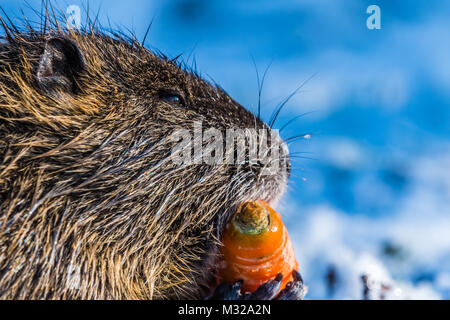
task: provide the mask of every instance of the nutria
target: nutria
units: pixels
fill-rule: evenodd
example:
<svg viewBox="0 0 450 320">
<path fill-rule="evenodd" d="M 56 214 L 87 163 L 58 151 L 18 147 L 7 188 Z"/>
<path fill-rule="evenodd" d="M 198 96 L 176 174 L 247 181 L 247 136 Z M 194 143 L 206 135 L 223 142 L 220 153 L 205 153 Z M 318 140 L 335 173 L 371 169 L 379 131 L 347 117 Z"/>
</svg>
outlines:
<svg viewBox="0 0 450 320">
<path fill-rule="evenodd" d="M 281 170 L 275 175 L 261 176 L 262 165 L 209 165 L 202 163 L 180 166 L 169 160 L 173 145 L 167 139 L 178 127 L 192 129 L 194 121 L 222 130 L 229 128 L 269 128 L 258 117 L 233 100 L 223 89 L 202 79 L 197 73 L 176 60 L 151 51 L 133 38 L 104 32 L 98 26 L 79 31 L 63 29 L 46 15 L 45 25 L 38 29 L 26 24 L 21 28 L 1 20 L 5 34 L 0 43 L 0 299 L 153 299 L 205 298 L 212 277 L 221 230 L 233 210 L 243 201 L 257 199 L 273 202 L 281 196 L 286 186 L 289 170 Z M 239 283 L 220 285 L 213 298 L 240 298 Z M 284 293 L 284 298 L 301 298 L 301 280 L 296 273 L 296 281 L 291 283 Z M 256 298 L 274 296 L 260 291 Z M 277 279 L 263 289 L 276 287 Z"/>
</svg>

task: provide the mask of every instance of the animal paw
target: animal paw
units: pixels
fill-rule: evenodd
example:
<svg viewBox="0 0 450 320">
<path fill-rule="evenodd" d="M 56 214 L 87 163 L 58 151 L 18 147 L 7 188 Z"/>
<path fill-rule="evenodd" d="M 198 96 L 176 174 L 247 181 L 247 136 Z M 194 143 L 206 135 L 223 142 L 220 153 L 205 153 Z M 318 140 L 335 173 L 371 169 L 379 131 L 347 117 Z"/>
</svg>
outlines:
<svg viewBox="0 0 450 320">
<path fill-rule="evenodd" d="M 300 273 L 294 270 L 293 273 L 293 281 L 289 282 L 283 290 L 279 292 L 283 276 L 281 273 L 276 276 L 274 280 L 270 280 L 258 287 L 258 289 L 251 293 L 241 293 L 241 289 L 243 282 L 242 280 L 234 283 L 223 283 L 216 287 L 211 295 L 205 299 L 210 300 L 303 300 L 303 299 L 307 292 L 307 288 L 304 284 Z"/>
<path fill-rule="evenodd" d="M 277 295 L 276 300 L 303 300 L 308 290 L 308 287 L 304 285 L 303 279 L 298 271 L 294 270 L 293 273 L 293 278 L 294 280 L 288 283 L 287 284 L 285 288 Z"/>
</svg>

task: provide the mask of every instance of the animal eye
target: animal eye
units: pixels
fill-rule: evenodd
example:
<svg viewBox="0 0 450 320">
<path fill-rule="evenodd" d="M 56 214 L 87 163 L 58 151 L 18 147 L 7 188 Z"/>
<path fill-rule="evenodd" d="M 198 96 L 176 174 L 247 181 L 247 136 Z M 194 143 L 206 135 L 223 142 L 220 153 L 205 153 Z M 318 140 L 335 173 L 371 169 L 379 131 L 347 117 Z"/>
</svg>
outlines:
<svg viewBox="0 0 450 320">
<path fill-rule="evenodd" d="M 183 107 L 185 107 L 185 101 L 183 97 L 180 93 L 172 91 L 161 91 L 159 95 L 160 95 L 160 99 L 174 106 Z"/>
<path fill-rule="evenodd" d="M 174 95 L 170 96 L 167 96 L 162 99 L 170 103 L 179 103 L 181 102 L 181 98 L 179 96 Z"/>
</svg>

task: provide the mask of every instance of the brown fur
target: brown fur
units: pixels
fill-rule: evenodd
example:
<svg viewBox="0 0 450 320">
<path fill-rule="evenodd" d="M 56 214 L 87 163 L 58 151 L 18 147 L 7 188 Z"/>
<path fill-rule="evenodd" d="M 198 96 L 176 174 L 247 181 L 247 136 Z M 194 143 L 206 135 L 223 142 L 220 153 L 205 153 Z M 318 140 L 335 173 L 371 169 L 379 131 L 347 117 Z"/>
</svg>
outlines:
<svg viewBox="0 0 450 320">
<path fill-rule="evenodd" d="M 262 122 L 229 97 L 223 90 L 206 82 L 193 72 L 184 70 L 175 62 L 151 52 L 135 42 L 104 35 L 93 29 L 83 32 L 64 31 L 55 27 L 51 30 L 18 32 L 12 27 L 6 27 L 9 39 L 0 44 L 0 299 L 116 299 L 199 298 L 204 294 L 200 285 L 206 284 L 218 245 L 221 227 L 232 210 L 242 201 L 252 199 L 274 200 L 284 191 L 286 176 L 260 177 L 260 167 L 210 166 L 203 164 L 176 167 L 170 159 L 171 144 L 168 140 L 170 133 L 180 127 L 192 129 L 194 121 L 201 120 L 206 125 L 223 129 L 231 127 L 248 128 L 265 126 Z M 36 84 L 36 70 L 48 39 L 54 35 L 65 36 L 77 44 L 85 59 L 86 68 L 76 79 L 79 92 L 69 93 L 63 90 L 51 95 Z M 175 107 L 160 99 L 158 93 L 162 89 L 176 89 L 185 95 L 187 108 Z"/>
</svg>

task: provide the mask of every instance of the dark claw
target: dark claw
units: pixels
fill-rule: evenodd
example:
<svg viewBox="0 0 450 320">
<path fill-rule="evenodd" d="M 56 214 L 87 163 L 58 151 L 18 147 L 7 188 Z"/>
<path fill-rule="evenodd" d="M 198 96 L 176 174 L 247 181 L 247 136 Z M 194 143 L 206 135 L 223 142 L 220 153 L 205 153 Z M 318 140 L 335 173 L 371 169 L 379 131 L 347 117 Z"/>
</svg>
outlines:
<svg viewBox="0 0 450 320">
<path fill-rule="evenodd" d="M 233 284 L 228 283 L 224 283 L 220 285 L 216 288 L 211 296 L 206 299 L 209 300 L 239 300 L 241 297 L 240 290 L 243 283 L 242 279 L 241 281 L 238 281 Z"/>
<path fill-rule="evenodd" d="M 281 284 L 282 274 L 278 274 L 274 280 L 270 280 L 258 287 L 256 291 L 252 293 L 241 294 L 241 287 L 244 281 L 238 281 L 233 284 L 227 283 L 223 283 L 216 288 L 211 296 L 206 299 L 209 300 L 270 300 L 274 299 L 279 300 L 302 300 L 307 292 L 307 287 L 303 285 L 303 280 L 299 272 L 293 270 L 293 281 L 289 282 L 283 290 L 277 295 Z"/>
<path fill-rule="evenodd" d="M 279 290 L 281 285 L 282 275 L 283 274 L 279 273 L 274 280 L 272 280 L 268 281 L 260 286 L 259 286 L 257 290 L 250 294 L 245 295 L 244 299 L 249 300 L 272 300 L 277 294 Z"/>
<path fill-rule="evenodd" d="M 294 280 L 288 283 L 285 288 L 280 292 L 276 298 L 276 300 L 303 300 L 303 299 L 307 292 L 307 287 L 304 285 L 303 280 L 299 272 L 295 270 L 293 272 L 293 276 Z"/>
<path fill-rule="evenodd" d="M 300 273 L 296 270 L 293 270 L 292 274 L 294 279 L 294 281 L 299 281 L 303 283 L 304 282 L 302 277 Z"/>
</svg>

